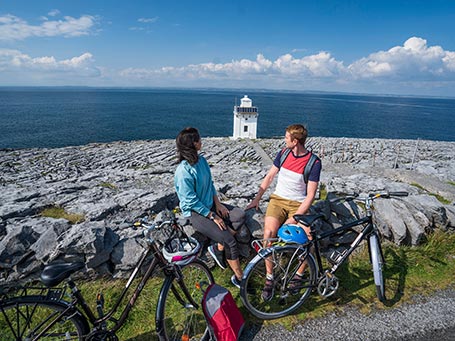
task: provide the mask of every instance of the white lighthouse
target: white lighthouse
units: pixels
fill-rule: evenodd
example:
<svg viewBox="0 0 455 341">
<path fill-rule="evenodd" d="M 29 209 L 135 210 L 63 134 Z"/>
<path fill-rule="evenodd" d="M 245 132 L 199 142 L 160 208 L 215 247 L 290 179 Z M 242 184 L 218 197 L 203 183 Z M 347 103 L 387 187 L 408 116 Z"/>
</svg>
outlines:
<svg viewBox="0 0 455 341">
<path fill-rule="evenodd" d="M 252 106 L 252 101 L 246 94 L 241 100 L 240 106 L 235 105 L 233 113 L 234 114 L 233 133 L 233 139 L 243 138 L 256 139 L 257 137 L 257 125 L 258 111 L 257 107 Z"/>
</svg>

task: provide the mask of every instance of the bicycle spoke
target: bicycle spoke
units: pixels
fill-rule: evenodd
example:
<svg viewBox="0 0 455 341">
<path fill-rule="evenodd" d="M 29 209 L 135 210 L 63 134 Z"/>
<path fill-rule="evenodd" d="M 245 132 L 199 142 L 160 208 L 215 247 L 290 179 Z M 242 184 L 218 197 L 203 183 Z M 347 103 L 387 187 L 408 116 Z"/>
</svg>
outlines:
<svg viewBox="0 0 455 341">
<path fill-rule="evenodd" d="M 169 340 L 200 340 L 207 336 L 208 331 L 206 321 L 200 303 L 202 299 L 203 293 L 200 287 L 201 281 L 209 284 L 213 282 L 213 278 L 209 270 L 201 263 L 196 262 L 186 265 L 181 269 L 183 276 L 183 286 L 176 279 L 172 280 L 168 279 L 164 284 L 157 314 L 157 331 L 161 336 L 165 337 Z M 188 292 L 189 298 L 184 292 L 184 286 Z"/>
<path fill-rule="evenodd" d="M 257 317 L 263 319 L 277 318 L 288 314 L 300 307 L 310 294 L 313 286 L 315 271 L 314 260 L 310 257 L 304 257 L 308 255 L 305 250 L 296 246 L 289 245 L 282 247 L 275 247 L 268 250 L 262 257 L 258 255 L 246 269 L 241 291 L 241 297 L 246 307 Z M 266 278 L 267 266 L 273 269 L 274 280 L 272 282 Z M 296 274 L 298 270 L 303 273 L 303 277 L 295 278 Z"/>
<path fill-rule="evenodd" d="M 58 340 L 82 340 L 83 336 L 88 333 L 88 327 L 82 316 L 74 312 L 69 315 L 65 312 L 66 307 L 58 302 L 46 301 L 41 297 L 27 296 L 10 299 L 0 304 L 0 321 L 1 339 L 7 341 L 12 341 L 33 340 L 39 336 L 39 340 L 51 341 Z"/>
</svg>

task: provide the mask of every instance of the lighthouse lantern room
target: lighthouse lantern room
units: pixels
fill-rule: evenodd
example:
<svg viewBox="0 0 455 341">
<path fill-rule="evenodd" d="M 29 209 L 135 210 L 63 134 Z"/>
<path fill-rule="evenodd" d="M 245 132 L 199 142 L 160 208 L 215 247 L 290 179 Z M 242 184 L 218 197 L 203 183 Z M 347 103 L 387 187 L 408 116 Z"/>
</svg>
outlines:
<svg viewBox="0 0 455 341">
<path fill-rule="evenodd" d="M 233 139 L 243 138 L 256 139 L 257 137 L 257 125 L 258 111 L 257 107 L 252 105 L 252 101 L 246 94 L 241 100 L 240 106 L 235 105 L 233 113 L 234 114 Z"/>
</svg>

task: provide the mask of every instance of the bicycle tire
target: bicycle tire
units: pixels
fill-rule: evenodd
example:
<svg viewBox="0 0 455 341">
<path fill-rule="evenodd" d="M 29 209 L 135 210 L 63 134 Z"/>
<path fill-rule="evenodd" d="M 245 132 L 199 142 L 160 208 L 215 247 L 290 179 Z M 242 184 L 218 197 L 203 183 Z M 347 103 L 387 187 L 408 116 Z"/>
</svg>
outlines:
<svg viewBox="0 0 455 341">
<path fill-rule="evenodd" d="M 369 237 L 369 244 L 371 263 L 372 264 L 374 281 L 376 289 L 376 293 L 378 298 L 380 302 L 385 302 L 386 298 L 385 289 L 385 282 L 383 272 L 384 265 L 379 238 L 377 234 L 375 233 Z"/>
<path fill-rule="evenodd" d="M 214 279 L 212 274 L 208 267 L 201 261 L 196 260 L 180 268 L 183 275 L 183 282 L 187 289 L 191 297 L 198 306 L 196 308 L 184 293 L 180 283 L 175 277 L 167 277 L 161 289 L 156 314 L 156 330 L 160 340 L 205 340 L 210 338 L 210 332 L 201 305 L 203 294 L 200 286 L 202 282 L 208 284 L 214 283 Z"/>
<path fill-rule="evenodd" d="M 310 295 L 316 281 L 316 266 L 313 256 L 308 252 L 307 248 L 297 245 L 286 245 L 284 246 L 277 246 L 261 250 L 245 268 L 242 280 L 240 294 L 244 306 L 255 316 L 260 319 L 273 319 L 289 315 L 303 305 Z M 262 292 L 266 279 L 266 260 L 273 262 L 274 274 L 274 293 L 271 299 L 266 301 L 262 296 Z M 298 269 L 305 260 L 306 264 L 303 279 L 299 284 L 298 289 L 289 289 L 290 281 Z"/>
<path fill-rule="evenodd" d="M 36 339 L 40 333 L 44 333 L 39 338 L 40 341 L 72 340 L 83 340 L 90 330 L 86 319 L 76 308 L 70 307 L 68 303 L 63 301 L 53 301 L 49 300 L 44 296 L 24 296 L 10 298 L 0 303 L 0 320 L 1 340 L 6 341 L 17 341 L 24 340 L 31 341 Z M 57 316 L 68 308 L 70 309 L 66 312 L 53 324 Z"/>
</svg>

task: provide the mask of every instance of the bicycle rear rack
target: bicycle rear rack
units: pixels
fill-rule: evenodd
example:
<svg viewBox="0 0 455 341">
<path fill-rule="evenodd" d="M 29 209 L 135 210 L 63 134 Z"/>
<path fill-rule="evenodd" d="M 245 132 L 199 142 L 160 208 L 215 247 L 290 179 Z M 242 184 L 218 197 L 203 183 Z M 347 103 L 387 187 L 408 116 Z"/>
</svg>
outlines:
<svg viewBox="0 0 455 341">
<path fill-rule="evenodd" d="M 8 300 L 14 297 L 18 297 L 33 296 L 37 298 L 41 298 L 43 300 L 48 300 L 57 301 L 63 298 L 65 294 L 67 289 L 66 287 L 55 287 L 51 288 L 34 286 L 23 286 L 19 287 L 10 287 L 0 288 L 0 301 Z"/>
</svg>

